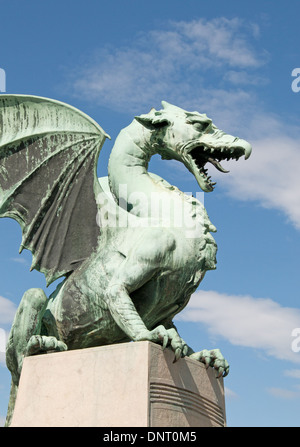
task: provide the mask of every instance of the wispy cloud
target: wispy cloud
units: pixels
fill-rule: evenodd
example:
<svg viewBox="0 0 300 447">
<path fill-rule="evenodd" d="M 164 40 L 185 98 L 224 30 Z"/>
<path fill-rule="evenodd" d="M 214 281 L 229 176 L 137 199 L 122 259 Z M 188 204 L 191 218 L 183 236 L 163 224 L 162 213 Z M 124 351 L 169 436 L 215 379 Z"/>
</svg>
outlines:
<svg viewBox="0 0 300 447">
<path fill-rule="evenodd" d="M 11 258 L 10 259 L 10 260 L 16 263 L 22 264 L 27 266 L 30 265 L 27 260 L 21 257 L 13 257 Z"/>
<path fill-rule="evenodd" d="M 219 179 L 225 187 L 229 195 L 237 199 L 245 201 L 254 200 L 259 202 L 263 207 L 281 210 L 291 223 L 298 229 L 300 229 L 300 178 L 299 174 L 300 156 L 300 136 L 292 136 L 290 131 L 288 136 L 282 131 L 281 133 L 275 132 L 273 136 L 262 138 L 252 140 L 253 152 L 250 158 L 245 162 L 241 161 L 238 163 L 227 163 L 230 170 L 230 175 L 222 176 L 214 172 L 214 178 Z"/>
<path fill-rule="evenodd" d="M 298 369 L 291 369 L 293 370 L 288 370 L 284 371 L 284 374 L 285 376 L 297 379 L 300 379 L 300 370 Z"/>
<path fill-rule="evenodd" d="M 230 70 L 225 73 L 223 78 L 224 80 L 229 82 L 232 84 L 241 86 L 244 85 L 265 85 L 269 82 L 267 78 L 263 76 L 259 75 L 250 74 L 246 71 Z"/>
<path fill-rule="evenodd" d="M 221 85 L 224 74 L 228 71 L 232 83 L 236 84 L 239 78 L 245 80 L 245 69 L 250 69 L 246 79 L 251 80 L 251 70 L 254 70 L 267 60 L 266 52 L 257 52 L 251 42 L 257 38 L 259 28 L 238 18 L 230 19 L 221 17 L 210 20 L 201 19 L 188 22 L 174 22 L 167 24 L 163 30 L 155 30 L 137 35 L 126 47 L 104 48 L 93 54 L 82 69 L 76 69 L 73 74 L 72 85 L 72 93 L 114 109 L 127 111 L 146 108 L 159 104 L 162 99 L 184 106 L 202 105 L 207 107 L 207 103 L 217 90 L 222 94 L 230 93 L 230 103 L 236 97 L 239 102 L 244 98 L 252 99 L 245 88 L 244 95 L 234 87 L 230 92 L 220 86 L 216 89 L 216 79 Z M 225 104 L 220 97 L 220 106 Z M 255 76 L 256 84 L 259 78 Z"/>
<path fill-rule="evenodd" d="M 300 391 L 298 391 L 282 388 L 272 387 L 267 389 L 267 392 L 274 397 L 279 398 L 285 400 L 299 399 L 300 397 Z"/>
<path fill-rule="evenodd" d="M 293 352 L 291 344 L 293 340 L 291 336 L 292 330 L 299 326 L 300 316 L 300 309 L 284 307 L 269 298 L 254 298 L 250 296 L 239 296 L 222 294 L 215 291 L 197 291 L 192 297 L 187 307 L 177 318 L 179 320 L 197 322 L 205 324 L 211 334 L 216 337 L 223 337 L 234 345 L 243 346 L 262 350 L 267 355 L 280 359 L 298 363 L 300 362 L 300 354 Z"/>
<path fill-rule="evenodd" d="M 184 22 L 174 23 L 174 27 L 178 34 L 180 41 L 186 43 L 191 51 L 187 53 L 190 61 L 194 62 L 193 56 L 198 56 L 196 61 L 202 69 L 202 61 L 214 66 L 226 64 L 226 65 L 244 68 L 247 67 L 255 67 L 262 64 L 262 59 L 258 58 L 254 50 L 249 43 L 249 37 L 258 36 L 258 27 L 249 26 L 245 21 L 238 18 L 229 19 L 224 17 L 207 20 L 202 19 L 189 22 Z M 186 52 L 186 47 L 181 48 Z"/>
<path fill-rule="evenodd" d="M 14 318 L 17 308 L 13 302 L 6 298 L 0 296 L 0 365 L 5 363 L 5 348 L 9 333 L 8 329 L 12 322 Z"/>
<path fill-rule="evenodd" d="M 231 400 L 238 399 L 239 397 L 237 393 L 227 387 L 224 388 L 225 392 L 226 400 Z"/>
<path fill-rule="evenodd" d="M 83 68 L 76 68 L 71 77 L 71 94 L 79 96 L 115 110 L 137 113 L 144 113 L 153 106 L 160 107 L 160 101 L 164 99 L 186 109 L 197 110 L 212 117 L 215 124 L 226 131 L 249 140 L 253 146 L 253 156 L 245 163 L 238 163 L 229 176 L 222 176 L 222 182 L 225 186 L 229 195 L 240 200 L 255 200 L 263 206 L 280 210 L 296 228 L 300 229 L 300 178 L 298 171 L 300 156 L 300 135 L 277 114 L 267 110 L 259 97 L 257 88 L 269 82 L 260 68 L 269 61 L 269 54 L 258 45 L 260 34 L 259 25 L 247 22 L 239 18 L 228 19 L 220 17 L 209 20 L 201 19 L 188 22 L 170 22 L 162 29 L 139 34 L 124 47 L 116 47 L 104 48 L 90 56 Z M 218 172 L 212 175 L 218 177 Z"/>
<path fill-rule="evenodd" d="M 13 320 L 16 310 L 16 306 L 13 302 L 8 299 L 1 296 L 0 297 L 0 324 L 10 324 Z"/>
</svg>

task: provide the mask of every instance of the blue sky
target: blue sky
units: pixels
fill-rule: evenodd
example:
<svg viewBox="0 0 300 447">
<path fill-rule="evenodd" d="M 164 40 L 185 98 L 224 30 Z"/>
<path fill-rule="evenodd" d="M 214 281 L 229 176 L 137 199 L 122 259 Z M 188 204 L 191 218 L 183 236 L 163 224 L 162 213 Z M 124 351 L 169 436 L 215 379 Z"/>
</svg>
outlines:
<svg viewBox="0 0 300 447">
<path fill-rule="evenodd" d="M 208 272 L 189 305 L 175 320 L 181 336 L 195 349 L 219 347 L 231 365 L 230 375 L 225 379 L 227 421 L 229 426 L 300 426 L 300 354 L 291 348 L 300 346 L 292 331 L 300 326 L 299 272 L 300 234 L 300 92 L 292 90 L 292 81 L 297 88 L 297 76 L 292 77 L 292 71 L 300 66 L 299 37 L 300 4 L 295 0 L 226 1 L 170 0 L 135 1 L 131 0 L 87 1 L 0 1 L 1 24 L 0 35 L 0 66 L 6 73 L 6 92 L 44 96 L 64 101 L 82 110 L 96 120 L 113 139 L 106 142 L 99 159 L 99 175 L 106 175 L 108 158 L 114 140 L 121 128 L 130 123 L 134 115 L 148 112 L 152 106 L 159 109 L 162 99 L 189 110 L 197 110 L 210 116 L 219 128 L 248 140 L 253 145 L 253 153 L 249 160 L 223 163 L 231 170 L 230 174 L 222 174 L 213 169 L 211 174 L 217 183 L 216 191 L 205 195 L 204 203 L 211 220 L 218 230 L 215 236 L 218 245 L 217 270 Z M 18 255 L 22 232 L 15 221 L 0 219 L 0 329 L 9 331 L 14 314 L 24 292 L 31 287 L 46 287 L 43 275 L 34 271 L 30 273 L 31 255 L 28 251 Z M 149 168 L 184 191 L 196 193 L 199 189 L 192 175 L 175 162 L 162 161 L 154 157 Z M 4 420 L 8 400 L 10 377 L 0 351 L 0 422 Z"/>
</svg>

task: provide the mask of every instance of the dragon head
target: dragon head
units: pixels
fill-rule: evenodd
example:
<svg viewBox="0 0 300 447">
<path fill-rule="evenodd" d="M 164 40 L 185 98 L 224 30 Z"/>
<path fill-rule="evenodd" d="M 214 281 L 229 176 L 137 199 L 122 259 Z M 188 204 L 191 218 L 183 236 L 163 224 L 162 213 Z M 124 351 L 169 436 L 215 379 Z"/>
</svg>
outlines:
<svg viewBox="0 0 300 447">
<path fill-rule="evenodd" d="M 213 191 L 215 183 L 211 181 L 211 179 L 205 166 L 208 163 L 212 164 L 215 168 L 224 173 L 229 172 L 224 169 L 220 163 L 222 160 L 237 159 L 244 155 L 246 159 L 250 156 L 252 149 L 250 144 L 246 141 L 237 137 L 232 136 L 218 129 L 206 115 L 195 112 L 189 112 L 163 101 L 162 102 L 163 109 L 158 111 L 153 108 L 149 113 L 135 117 L 137 121 L 146 127 L 151 130 L 149 143 L 163 159 L 175 159 L 181 161 L 195 177 L 201 189 L 205 192 Z"/>
</svg>

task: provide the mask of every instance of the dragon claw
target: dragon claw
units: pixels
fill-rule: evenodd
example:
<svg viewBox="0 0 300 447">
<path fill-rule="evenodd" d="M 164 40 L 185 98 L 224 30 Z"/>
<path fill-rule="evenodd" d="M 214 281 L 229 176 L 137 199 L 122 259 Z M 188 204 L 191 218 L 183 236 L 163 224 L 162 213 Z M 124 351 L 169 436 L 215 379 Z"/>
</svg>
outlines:
<svg viewBox="0 0 300 447">
<path fill-rule="evenodd" d="M 187 345 L 174 328 L 167 329 L 162 325 L 160 325 L 151 331 L 144 332 L 137 337 L 136 336 L 136 341 L 147 340 L 151 341 L 155 343 L 158 343 L 162 345 L 163 351 L 169 345 L 175 354 L 173 362 L 174 363 L 182 357 L 186 356 L 189 349 Z"/>
<path fill-rule="evenodd" d="M 66 344 L 52 336 L 48 336 L 34 335 L 29 340 L 27 345 L 26 356 L 30 356 L 32 355 L 39 354 L 52 351 L 64 351 L 68 349 Z"/>
<path fill-rule="evenodd" d="M 183 350 L 182 351 L 182 355 L 185 356 L 188 354 L 189 347 L 187 346 L 189 345 L 184 344 Z"/>
<path fill-rule="evenodd" d="M 208 350 L 203 350 L 199 352 L 191 354 L 189 357 L 204 363 L 207 370 L 209 366 L 214 368 L 217 374 L 216 377 L 218 378 L 227 376 L 229 373 L 229 365 L 228 363 L 221 353 L 219 349 L 215 349 L 210 351 Z"/>
<path fill-rule="evenodd" d="M 164 351 L 166 347 L 167 347 L 169 339 L 167 335 L 166 334 L 163 338 L 163 343 L 162 345 Z"/>
<path fill-rule="evenodd" d="M 174 363 L 181 357 L 182 353 L 182 351 L 180 347 L 177 347 L 175 351 L 175 356 L 173 362 Z"/>
<path fill-rule="evenodd" d="M 202 356 L 201 360 L 200 360 L 205 366 L 207 370 L 210 365 L 211 359 L 209 356 Z"/>
<path fill-rule="evenodd" d="M 224 368 L 220 367 L 219 366 L 218 373 L 217 378 L 218 378 L 222 377 L 224 372 Z"/>
</svg>

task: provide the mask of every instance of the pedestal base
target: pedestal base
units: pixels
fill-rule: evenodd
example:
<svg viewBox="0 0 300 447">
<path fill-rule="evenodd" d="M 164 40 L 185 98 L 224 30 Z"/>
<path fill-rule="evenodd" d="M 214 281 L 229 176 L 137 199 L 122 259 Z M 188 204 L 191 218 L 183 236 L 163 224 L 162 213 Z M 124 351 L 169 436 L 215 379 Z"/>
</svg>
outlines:
<svg viewBox="0 0 300 447">
<path fill-rule="evenodd" d="M 149 342 L 136 342 L 33 356 L 25 358 L 22 371 L 16 404 L 11 426 L 42 427 L 194 427 L 225 426 L 225 408 L 223 379 L 216 379 L 215 372 L 212 368 L 205 369 L 204 365 L 186 357 L 173 364 L 174 353 L 167 348 L 164 352 L 160 346 Z"/>
</svg>

